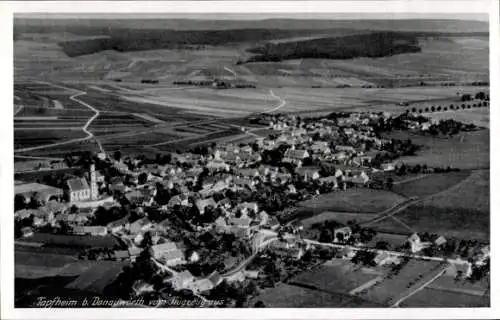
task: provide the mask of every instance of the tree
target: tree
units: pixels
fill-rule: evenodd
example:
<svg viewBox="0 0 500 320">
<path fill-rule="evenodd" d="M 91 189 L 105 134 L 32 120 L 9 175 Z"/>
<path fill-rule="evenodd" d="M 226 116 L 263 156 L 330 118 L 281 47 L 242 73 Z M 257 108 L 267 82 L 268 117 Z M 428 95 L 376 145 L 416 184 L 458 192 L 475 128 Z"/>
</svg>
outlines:
<svg viewBox="0 0 500 320">
<path fill-rule="evenodd" d="M 389 177 L 386 179 L 385 186 L 388 190 L 392 190 L 393 186 L 393 178 L 391 177 Z"/>
<path fill-rule="evenodd" d="M 142 185 L 146 183 L 147 181 L 147 179 L 148 175 L 144 172 L 142 172 L 138 177 L 138 181 L 139 185 Z"/>
<path fill-rule="evenodd" d="M 116 161 L 120 161 L 122 156 L 120 151 L 115 151 L 113 155 L 113 157 Z"/>
<path fill-rule="evenodd" d="M 425 109 L 425 112 L 429 112 L 429 108 L 427 106 Z"/>
<path fill-rule="evenodd" d="M 14 201 L 15 211 L 18 211 L 26 208 L 26 200 L 24 196 L 19 194 L 18 193 L 15 197 Z"/>
<path fill-rule="evenodd" d="M 70 209 L 70 213 L 74 214 L 78 213 L 78 207 L 76 205 L 72 205 Z"/>
<path fill-rule="evenodd" d="M 386 241 L 378 241 L 375 245 L 376 250 L 377 249 L 384 250 L 390 250 L 390 244 Z"/>
<path fill-rule="evenodd" d="M 266 307 L 264 303 L 260 300 L 258 301 L 254 304 L 254 308 L 264 308 Z"/>
<path fill-rule="evenodd" d="M 431 108 L 431 112 L 435 112 L 436 109 L 435 106 L 432 106 Z"/>
</svg>

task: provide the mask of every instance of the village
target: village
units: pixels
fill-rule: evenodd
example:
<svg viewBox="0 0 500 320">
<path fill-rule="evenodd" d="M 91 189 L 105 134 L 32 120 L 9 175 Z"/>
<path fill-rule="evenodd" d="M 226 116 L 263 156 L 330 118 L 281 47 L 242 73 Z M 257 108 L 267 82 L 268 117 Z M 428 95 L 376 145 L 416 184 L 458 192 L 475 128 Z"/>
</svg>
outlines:
<svg viewBox="0 0 500 320">
<path fill-rule="evenodd" d="M 448 264 L 461 278 L 467 278 L 489 266 L 489 245 L 476 246 L 465 258 L 448 256 L 444 248 L 448 240 L 439 235 L 412 234 L 400 247 L 389 249 L 381 246 L 374 248 L 366 246 L 374 231 L 354 223 L 333 225 L 329 237 L 307 239 L 300 221 L 287 218 L 297 202 L 315 198 L 321 195 L 356 188 L 390 188 L 390 178 L 380 184 L 380 173 L 398 171 L 403 165 L 397 158 L 419 150 L 412 142 L 383 138 L 381 132 L 392 129 L 426 132 L 442 129 L 443 122 L 430 120 L 417 113 L 408 113 L 395 117 L 387 113 L 366 112 L 362 113 L 335 113 L 323 118 L 303 118 L 293 115 L 264 115 L 254 120 L 271 131 L 268 137 L 256 137 L 254 142 L 243 144 L 214 144 L 196 148 L 190 152 L 176 152 L 158 155 L 153 159 L 142 156 L 124 156 L 118 151 L 111 154 L 99 153 L 64 162 L 33 161 L 34 171 L 58 170 L 79 163 L 82 175 L 56 181 L 58 185 L 16 181 L 15 190 L 16 247 L 36 247 L 38 252 L 62 247 L 76 250 L 79 260 L 126 262 L 130 267 L 116 276 L 110 285 L 122 299 L 147 295 L 152 300 L 163 295 L 188 291 L 201 302 L 227 298 L 229 292 L 234 292 L 234 300 L 253 295 L 258 287 L 270 287 L 288 277 L 334 257 L 369 265 L 398 265 L 405 259 L 435 260 Z M 433 170 L 454 170 L 450 168 L 426 168 L 429 172 Z M 236 290 L 232 283 L 246 283 Z M 431 257 L 426 248 L 436 249 Z M 459 126 L 462 130 L 474 128 Z M 68 284 L 75 290 L 79 286 Z"/>
</svg>

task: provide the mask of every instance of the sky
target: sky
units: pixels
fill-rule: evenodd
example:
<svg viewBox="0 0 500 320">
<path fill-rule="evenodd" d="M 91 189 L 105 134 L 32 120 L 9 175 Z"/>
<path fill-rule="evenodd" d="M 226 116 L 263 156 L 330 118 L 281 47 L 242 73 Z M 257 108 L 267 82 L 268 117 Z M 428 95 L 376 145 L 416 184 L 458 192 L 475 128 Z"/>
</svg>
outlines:
<svg viewBox="0 0 500 320">
<path fill-rule="evenodd" d="M 21 18 L 39 18 L 66 19 L 70 18 L 91 19 L 186 19 L 209 20 L 253 20 L 276 19 L 310 19 L 333 20 L 379 19 L 383 20 L 390 19 L 442 19 L 488 21 L 488 15 L 479 13 L 381 13 L 283 13 L 190 13 L 186 14 L 182 13 L 168 14 L 163 13 L 155 14 L 148 13 L 140 14 L 132 14 L 128 13 L 116 14 L 75 13 L 64 14 L 60 13 L 16 13 L 15 16 Z"/>
</svg>

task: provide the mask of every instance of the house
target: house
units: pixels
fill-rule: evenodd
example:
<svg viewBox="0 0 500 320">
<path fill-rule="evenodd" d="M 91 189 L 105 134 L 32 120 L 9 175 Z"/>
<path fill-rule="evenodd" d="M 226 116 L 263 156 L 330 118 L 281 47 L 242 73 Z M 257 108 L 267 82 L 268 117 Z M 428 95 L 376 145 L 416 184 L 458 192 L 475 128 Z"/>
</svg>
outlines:
<svg viewBox="0 0 500 320">
<path fill-rule="evenodd" d="M 366 166 L 370 164 L 372 160 L 372 157 L 368 156 L 354 156 L 352 160 L 355 165 L 362 166 Z"/>
<path fill-rule="evenodd" d="M 338 257 L 342 259 L 346 259 L 350 260 L 351 259 L 356 255 L 356 250 L 355 252 L 352 248 L 346 247 L 345 247 L 339 252 L 339 256 Z"/>
<path fill-rule="evenodd" d="M 111 233 L 115 233 L 119 232 L 124 229 L 126 229 L 130 227 L 129 219 L 129 215 L 126 216 L 118 220 L 113 221 L 109 223 L 108 222 L 107 228 Z"/>
<path fill-rule="evenodd" d="M 199 254 L 195 251 L 194 250 L 188 258 L 189 262 L 194 263 L 192 262 L 197 262 L 201 259 L 200 258 Z"/>
<path fill-rule="evenodd" d="M 213 172 L 222 171 L 229 171 L 230 167 L 228 164 L 222 161 L 211 161 L 206 164 L 206 167 L 209 171 Z"/>
<path fill-rule="evenodd" d="M 304 250 L 301 248 L 291 247 L 293 248 L 286 249 L 282 249 L 274 250 L 275 254 L 286 257 L 291 258 L 297 260 L 301 259 L 304 253 Z"/>
<path fill-rule="evenodd" d="M 151 228 L 153 224 L 152 223 L 149 219 L 145 217 L 134 222 L 129 225 L 129 229 L 130 233 L 135 234 L 136 234 L 140 232 L 146 231 L 150 228 Z"/>
<path fill-rule="evenodd" d="M 344 177 L 344 181 L 355 185 L 363 185 L 370 181 L 370 179 L 368 175 L 364 171 L 361 173 L 356 175 L 348 176 Z"/>
<path fill-rule="evenodd" d="M 259 177 L 260 175 L 260 173 L 258 169 L 236 169 L 235 171 L 235 175 L 241 177 L 250 178 Z"/>
<path fill-rule="evenodd" d="M 299 167 L 302 165 L 303 160 L 311 156 L 310 155 L 307 151 L 308 150 L 298 150 L 290 148 L 285 153 L 282 161 L 285 163 L 290 163 L 295 165 Z"/>
<path fill-rule="evenodd" d="M 247 188 L 253 190 L 255 185 L 257 184 L 255 180 L 250 178 L 235 178 L 233 181 L 234 186 L 238 187 L 239 188 Z"/>
<path fill-rule="evenodd" d="M 207 278 L 203 278 L 203 279 L 196 280 L 189 285 L 189 286 L 193 292 L 198 293 L 205 292 L 210 290 L 214 287 L 212 282 L 208 279 Z"/>
<path fill-rule="evenodd" d="M 213 286 L 214 287 L 215 287 L 221 283 L 224 280 L 219 273 L 220 272 L 214 271 L 206 278 L 208 279 L 212 282 Z"/>
<path fill-rule="evenodd" d="M 21 229 L 21 233 L 23 238 L 25 238 L 29 237 L 33 235 L 33 229 L 31 227 L 27 226 L 22 228 Z"/>
<path fill-rule="evenodd" d="M 421 242 L 420 238 L 417 233 L 413 233 L 407 240 L 407 241 L 410 247 L 411 252 L 414 253 L 418 252 L 423 249 L 423 246 Z"/>
<path fill-rule="evenodd" d="M 449 276 L 455 277 L 459 277 L 464 279 L 469 278 L 472 274 L 472 264 L 467 261 L 460 261 L 460 260 L 455 262 L 450 264 L 450 265 L 446 270 L 444 275 Z"/>
<path fill-rule="evenodd" d="M 153 287 L 154 286 L 142 280 L 138 280 L 133 284 L 132 288 L 135 294 L 135 295 L 139 296 L 145 293 L 152 292 L 154 291 Z"/>
<path fill-rule="evenodd" d="M 192 284 L 196 278 L 187 270 L 174 275 L 174 277 L 168 280 L 171 282 L 171 283 L 174 290 L 179 291 L 183 289 L 189 288 Z"/>
<path fill-rule="evenodd" d="M 135 258 L 141 254 L 143 250 L 142 248 L 133 247 L 129 247 L 128 250 L 129 256 L 131 260 L 135 260 Z"/>
<path fill-rule="evenodd" d="M 250 236 L 251 235 L 251 231 L 252 229 L 248 227 L 243 227 L 236 225 L 231 225 L 227 230 L 228 233 L 235 235 L 235 237 L 240 238 L 246 238 Z"/>
<path fill-rule="evenodd" d="M 214 210 L 217 206 L 217 204 L 213 198 L 209 198 L 207 199 L 200 199 L 196 200 L 195 204 L 200 214 L 204 214 L 205 211 L 207 207 L 211 206 Z"/>
<path fill-rule="evenodd" d="M 348 240 L 351 236 L 352 235 L 352 231 L 351 228 L 346 226 L 347 227 L 344 227 L 338 228 L 334 230 L 334 242 L 344 242 Z"/>
<path fill-rule="evenodd" d="M 275 216 L 270 216 L 268 220 L 267 225 L 271 230 L 276 230 L 280 227 L 280 223 L 279 222 Z"/>
<path fill-rule="evenodd" d="M 106 227 L 104 226 L 77 226 L 73 228 L 73 233 L 75 234 L 84 235 L 86 234 L 94 236 L 103 236 L 107 235 L 108 231 Z"/>
<path fill-rule="evenodd" d="M 130 254 L 129 254 L 128 250 L 115 250 L 114 253 L 115 260 L 121 261 L 126 260 L 130 258 Z"/>
<path fill-rule="evenodd" d="M 489 259 L 490 255 L 490 249 L 489 245 L 484 245 L 486 246 L 482 246 L 474 255 L 475 264 L 478 265 L 483 265 L 485 264 L 487 259 Z"/>
<path fill-rule="evenodd" d="M 176 205 L 181 206 L 189 206 L 189 202 L 188 197 L 183 194 L 179 195 L 176 195 L 172 197 L 169 201 L 167 205 L 167 207 L 172 208 L 176 206 Z"/>
<path fill-rule="evenodd" d="M 331 149 L 329 147 L 329 143 L 325 141 L 316 141 L 310 148 L 314 154 L 329 154 L 331 153 Z"/>
<path fill-rule="evenodd" d="M 254 279 L 258 279 L 259 277 L 259 271 L 257 270 L 244 270 L 243 272 L 246 278 Z"/>
<path fill-rule="evenodd" d="M 242 203 L 236 207 L 236 211 L 240 211 L 242 215 L 243 216 L 247 216 L 248 213 L 257 213 L 258 211 L 258 204 L 255 202 L 245 202 L 243 203 Z"/>
<path fill-rule="evenodd" d="M 275 241 L 270 244 L 270 248 L 274 250 L 281 250 L 290 249 L 294 247 L 294 243 L 287 241 Z"/>
<path fill-rule="evenodd" d="M 164 243 L 151 246 L 150 251 L 152 257 L 156 259 L 161 259 L 166 253 L 174 251 L 179 251 L 179 247 L 177 243 L 169 241 Z"/>
<path fill-rule="evenodd" d="M 282 185 L 288 183 L 291 179 L 292 178 L 291 174 L 287 173 L 277 173 L 272 179 L 272 181 L 278 183 Z"/>
<path fill-rule="evenodd" d="M 43 208 L 38 208 L 40 209 L 23 209 L 16 212 L 15 213 L 15 218 L 21 220 L 25 218 L 29 218 L 31 215 L 33 218 L 33 225 L 36 226 L 41 226 L 50 223 L 55 220 L 54 219 L 54 213 L 50 211 L 43 210 Z"/>
<path fill-rule="evenodd" d="M 242 153 L 239 155 L 240 161 L 247 163 L 247 164 L 252 163 L 258 162 L 262 160 L 262 158 L 260 154 L 258 153 Z"/>
<path fill-rule="evenodd" d="M 341 151 L 350 153 L 354 153 L 356 152 L 354 148 L 355 147 L 350 146 L 339 145 L 335 146 L 335 151 Z"/>
<path fill-rule="evenodd" d="M 397 257 L 386 252 L 378 252 L 374 259 L 372 260 L 374 261 L 376 265 L 380 266 L 390 264 L 397 264 L 400 262 L 398 258 L 399 257 Z"/>
<path fill-rule="evenodd" d="M 319 179 L 319 182 L 326 185 L 331 184 L 333 185 L 333 188 L 338 188 L 338 178 L 334 176 L 327 176 L 329 177 L 324 177 Z"/>
<path fill-rule="evenodd" d="M 214 223 L 215 230 L 220 233 L 223 233 L 227 231 L 229 226 L 228 225 L 226 221 L 226 219 L 221 216 L 217 218 Z"/>
<path fill-rule="evenodd" d="M 445 244 L 447 241 L 443 236 L 439 236 L 438 238 L 434 240 L 434 244 L 437 246 L 441 246 Z"/>
<path fill-rule="evenodd" d="M 174 266 L 185 263 L 185 256 L 183 251 L 177 249 L 175 250 L 164 252 L 164 253 L 159 260 L 160 260 L 164 261 L 167 266 Z"/>
<path fill-rule="evenodd" d="M 315 180 L 320 178 L 319 171 L 317 168 L 306 167 L 296 168 L 296 172 L 300 177 L 303 181 L 310 181 Z"/>
<path fill-rule="evenodd" d="M 241 228 L 249 228 L 252 221 L 252 219 L 246 218 L 239 218 L 233 217 L 229 219 L 229 224 L 232 225 L 237 226 Z"/>
</svg>

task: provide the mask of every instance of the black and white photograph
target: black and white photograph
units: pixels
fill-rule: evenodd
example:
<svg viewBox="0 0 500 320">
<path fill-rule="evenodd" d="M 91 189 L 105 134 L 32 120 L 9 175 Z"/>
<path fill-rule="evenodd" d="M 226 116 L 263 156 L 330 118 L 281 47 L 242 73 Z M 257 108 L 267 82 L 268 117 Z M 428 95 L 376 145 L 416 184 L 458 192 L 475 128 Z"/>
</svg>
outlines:
<svg viewBox="0 0 500 320">
<path fill-rule="evenodd" d="M 490 2 L 479 1 L 471 12 L 329 12 L 320 8 L 298 12 L 243 11 L 239 12 L 169 12 L 166 4 L 159 11 L 93 12 L 99 1 L 88 3 L 88 11 L 58 12 L 56 2 L 42 12 L 12 12 L 12 84 L 6 91 L 14 109 L 5 116 L 13 147 L 2 161 L 13 162 L 13 172 L 8 172 L 10 188 L 2 216 L 12 220 L 12 299 L 14 309 L 129 308 L 165 309 L 170 308 L 266 308 L 341 308 L 346 309 L 493 308 L 490 272 L 491 229 L 490 188 L 490 42 Z"/>
</svg>

